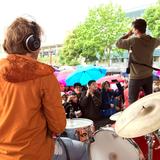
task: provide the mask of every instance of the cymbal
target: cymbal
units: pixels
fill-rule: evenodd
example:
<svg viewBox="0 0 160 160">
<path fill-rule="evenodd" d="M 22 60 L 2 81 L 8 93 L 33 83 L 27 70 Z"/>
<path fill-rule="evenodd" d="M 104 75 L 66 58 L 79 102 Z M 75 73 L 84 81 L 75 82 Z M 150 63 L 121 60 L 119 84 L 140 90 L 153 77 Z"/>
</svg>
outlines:
<svg viewBox="0 0 160 160">
<path fill-rule="evenodd" d="M 91 125 L 93 125 L 93 121 L 89 119 L 83 118 L 72 118 L 74 119 L 67 118 L 66 130 L 67 129 L 74 129 L 87 127 Z"/>
<path fill-rule="evenodd" d="M 117 121 L 117 120 L 120 116 L 122 113 L 122 111 L 118 112 L 110 116 L 109 119 L 113 121 Z"/>
<path fill-rule="evenodd" d="M 117 134 L 118 135 L 125 138 L 132 138 L 142 136 L 155 131 L 160 128 L 160 92 L 156 92 L 156 93 L 151 94 L 144 97 L 138 100 L 132 104 L 123 111 L 121 115 L 117 120 L 115 124 L 115 131 Z"/>
</svg>

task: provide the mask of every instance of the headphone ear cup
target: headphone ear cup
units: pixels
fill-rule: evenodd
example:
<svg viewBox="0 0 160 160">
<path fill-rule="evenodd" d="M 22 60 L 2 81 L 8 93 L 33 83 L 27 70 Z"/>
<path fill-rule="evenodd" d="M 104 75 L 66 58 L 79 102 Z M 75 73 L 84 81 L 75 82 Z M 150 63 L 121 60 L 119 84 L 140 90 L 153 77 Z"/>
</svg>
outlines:
<svg viewBox="0 0 160 160">
<path fill-rule="evenodd" d="M 41 43 L 40 38 L 37 37 L 32 34 L 28 36 L 27 36 L 26 40 L 25 38 L 24 47 L 28 50 L 26 51 L 33 52 L 39 49 L 41 45 Z"/>
</svg>

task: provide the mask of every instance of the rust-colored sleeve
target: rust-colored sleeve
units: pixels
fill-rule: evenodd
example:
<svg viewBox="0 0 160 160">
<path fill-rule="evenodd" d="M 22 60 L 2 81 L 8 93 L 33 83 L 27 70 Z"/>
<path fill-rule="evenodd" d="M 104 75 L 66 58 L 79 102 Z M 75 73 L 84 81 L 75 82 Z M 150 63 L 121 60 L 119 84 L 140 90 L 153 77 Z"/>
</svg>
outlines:
<svg viewBox="0 0 160 160">
<path fill-rule="evenodd" d="M 43 79 L 42 86 L 42 103 L 44 111 L 44 114 L 46 118 L 49 130 L 55 134 L 58 134 L 63 132 L 65 128 L 66 124 L 66 117 L 64 107 L 62 106 L 62 102 L 60 94 L 60 87 L 58 82 L 55 76 L 53 75 L 49 75 Z"/>
</svg>

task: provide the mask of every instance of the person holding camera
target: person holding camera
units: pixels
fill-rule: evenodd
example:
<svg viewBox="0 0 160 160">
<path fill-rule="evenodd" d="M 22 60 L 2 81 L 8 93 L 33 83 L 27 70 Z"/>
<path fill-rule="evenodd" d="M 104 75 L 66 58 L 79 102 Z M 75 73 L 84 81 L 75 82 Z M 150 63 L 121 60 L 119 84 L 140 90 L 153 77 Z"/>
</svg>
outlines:
<svg viewBox="0 0 160 160">
<path fill-rule="evenodd" d="M 96 130 L 103 126 L 105 126 L 108 122 L 108 118 L 102 116 L 101 113 L 102 98 L 101 93 L 95 80 L 90 80 L 88 83 L 88 89 L 82 93 L 80 100 L 80 105 L 82 112 L 82 117 L 85 118 L 91 119 L 94 123 L 95 128 Z"/>
<path fill-rule="evenodd" d="M 88 83 L 88 89 L 86 91 L 82 92 L 82 94 L 80 100 L 80 104 L 82 111 L 83 117 L 86 118 L 90 119 L 94 121 L 99 120 L 100 118 L 100 107 L 102 102 L 101 98 L 101 94 L 98 90 L 98 86 L 95 80 L 90 80 Z"/>
<path fill-rule="evenodd" d="M 139 92 L 141 87 L 142 87 L 145 93 L 145 95 L 151 94 L 152 92 L 152 85 L 153 81 L 152 74 L 153 68 L 152 70 L 153 56 L 154 49 L 160 45 L 160 39 L 151 37 L 151 36 L 146 34 L 146 30 L 147 24 L 145 20 L 140 18 L 132 22 L 132 28 L 128 33 L 121 37 L 117 40 L 116 45 L 117 47 L 122 49 L 126 49 L 129 51 L 130 61 L 130 69 L 129 88 L 129 104 L 133 103 L 134 102 L 138 99 Z"/>
<path fill-rule="evenodd" d="M 67 100 L 64 104 L 63 103 L 66 113 L 66 117 L 68 118 L 72 118 L 70 119 L 74 118 L 78 118 L 82 116 L 82 113 L 80 107 L 78 98 L 77 94 L 73 91 L 70 92 L 72 93 L 69 93 Z"/>
</svg>

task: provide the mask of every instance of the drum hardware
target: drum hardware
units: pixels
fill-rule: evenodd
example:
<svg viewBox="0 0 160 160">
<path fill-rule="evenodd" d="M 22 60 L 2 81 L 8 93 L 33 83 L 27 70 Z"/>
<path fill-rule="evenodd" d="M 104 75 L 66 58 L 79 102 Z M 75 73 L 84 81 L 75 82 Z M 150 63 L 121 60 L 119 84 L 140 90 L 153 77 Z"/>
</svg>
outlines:
<svg viewBox="0 0 160 160">
<path fill-rule="evenodd" d="M 58 137 L 56 142 L 55 147 L 55 149 L 58 144 L 58 141 L 60 146 L 60 143 L 63 147 L 66 154 L 66 156 L 67 160 L 71 160 L 68 149 L 66 145 L 60 137 Z M 60 149 L 62 155 L 63 153 L 62 149 L 59 145 L 59 149 L 56 150 L 59 151 Z"/>
<path fill-rule="evenodd" d="M 148 150 L 148 159 L 146 160 L 152 160 L 153 158 L 153 147 L 155 142 L 152 134 L 148 134 L 145 136 L 146 142 L 147 140 Z"/>
<path fill-rule="evenodd" d="M 106 124 L 105 126 L 100 128 L 100 129 L 107 128 L 111 127 L 111 124 Z"/>
<path fill-rule="evenodd" d="M 114 132 L 113 131 L 112 135 L 114 139 L 118 138 L 118 135 Z"/>
<path fill-rule="evenodd" d="M 89 137 L 89 143 L 91 143 L 95 142 L 94 136 L 94 132 L 95 130 L 94 126 L 91 126 L 91 130 L 89 130 L 89 135 L 92 135 L 90 136 Z"/>
<path fill-rule="evenodd" d="M 160 148 L 160 139 L 159 130 L 158 130 L 154 132 L 154 137 L 155 135 L 154 142 L 155 144 L 155 138 L 158 142 L 158 145 L 154 147 L 154 150 L 159 150 Z"/>
<path fill-rule="evenodd" d="M 155 131 L 155 133 L 160 140 L 160 129 L 159 129 Z"/>
<path fill-rule="evenodd" d="M 156 138 L 158 142 L 158 145 L 155 147 L 153 148 L 156 150 L 160 150 L 160 139 L 159 130 L 157 130 L 154 135 L 155 135 Z M 155 140 L 154 139 L 154 141 L 155 141 Z"/>
</svg>

